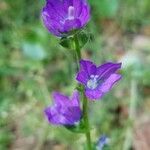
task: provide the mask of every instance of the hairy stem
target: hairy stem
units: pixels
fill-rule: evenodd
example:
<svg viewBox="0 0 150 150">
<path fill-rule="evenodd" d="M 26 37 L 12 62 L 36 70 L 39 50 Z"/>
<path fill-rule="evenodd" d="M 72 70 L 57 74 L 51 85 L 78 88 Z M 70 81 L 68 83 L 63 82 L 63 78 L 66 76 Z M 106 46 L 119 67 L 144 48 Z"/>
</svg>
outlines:
<svg viewBox="0 0 150 150">
<path fill-rule="evenodd" d="M 84 123 L 86 130 L 85 137 L 86 135 L 87 150 L 92 150 L 91 137 L 90 132 L 90 128 L 88 114 L 88 101 L 84 93 L 84 91 L 83 89 L 81 94 L 84 96 L 82 96 L 83 98 L 83 117 Z M 78 71 L 79 69 L 79 64 L 80 66 L 79 62 L 81 58 L 81 52 L 78 38 L 76 34 L 74 36 L 75 49 L 77 58 Z"/>
</svg>

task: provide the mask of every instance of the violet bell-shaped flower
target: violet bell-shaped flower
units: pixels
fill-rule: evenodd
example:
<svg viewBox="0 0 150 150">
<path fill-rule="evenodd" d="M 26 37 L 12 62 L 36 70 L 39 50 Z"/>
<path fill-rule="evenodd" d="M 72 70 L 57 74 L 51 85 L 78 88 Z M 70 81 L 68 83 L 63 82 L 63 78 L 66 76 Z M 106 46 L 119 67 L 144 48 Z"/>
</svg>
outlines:
<svg viewBox="0 0 150 150">
<path fill-rule="evenodd" d="M 81 112 L 79 100 L 79 93 L 76 91 L 75 90 L 71 98 L 69 98 L 69 97 L 57 92 L 54 92 L 53 95 L 54 105 L 52 106 L 47 107 L 44 112 L 47 119 L 49 123 L 53 124 L 54 125 L 74 125 L 74 124 L 79 122 L 81 117 Z"/>
<path fill-rule="evenodd" d="M 44 24 L 48 30 L 48 31 L 54 35 L 59 37 L 63 37 L 67 35 L 70 31 L 75 30 L 77 30 L 83 28 L 88 22 L 90 18 L 90 8 L 86 0 L 46 0 L 46 4 L 42 11 L 42 17 Z"/>
<path fill-rule="evenodd" d="M 80 70 L 77 75 L 76 80 L 80 83 L 84 85 L 85 89 L 85 93 L 86 97 L 90 99 L 90 100 L 94 100 L 101 99 L 104 94 L 110 91 L 113 85 L 121 79 L 121 75 L 115 72 L 121 68 L 121 63 L 115 63 L 109 62 L 97 67 L 93 62 L 86 60 L 81 60 L 80 63 Z"/>
</svg>

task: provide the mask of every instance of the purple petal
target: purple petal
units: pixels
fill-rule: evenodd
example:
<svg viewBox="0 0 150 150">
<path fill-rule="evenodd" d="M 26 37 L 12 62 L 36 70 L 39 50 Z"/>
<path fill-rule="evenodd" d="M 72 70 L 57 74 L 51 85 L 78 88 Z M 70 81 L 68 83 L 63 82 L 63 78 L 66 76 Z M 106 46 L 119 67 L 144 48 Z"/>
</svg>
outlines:
<svg viewBox="0 0 150 150">
<path fill-rule="evenodd" d="M 89 78 L 87 73 L 84 71 L 80 71 L 77 75 L 76 80 L 85 85 L 86 85 Z"/>
<path fill-rule="evenodd" d="M 114 84 L 121 79 L 121 75 L 119 74 L 114 74 L 110 75 L 110 76 L 99 88 L 100 91 L 104 93 L 109 92 Z"/>
<path fill-rule="evenodd" d="M 68 19 L 66 20 L 65 20 L 63 32 L 67 32 L 73 30 L 77 28 L 80 28 L 81 27 L 81 23 L 79 19 L 70 20 Z"/>
<path fill-rule="evenodd" d="M 96 75 L 97 71 L 97 69 L 96 64 L 95 66 L 94 64 L 90 66 L 89 69 L 89 75 Z"/>
<path fill-rule="evenodd" d="M 121 63 L 106 63 L 102 65 L 97 68 L 97 73 L 100 77 L 101 79 L 105 79 L 109 77 L 110 75 L 114 73 L 119 69 L 121 68 Z"/>
<path fill-rule="evenodd" d="M 59 125 L 60 124 L 60 120 L 65 120 L 63 118 L 65 117 L 61 116 L 60 116 L 58 112 L 56 107 L 47 107 L 44 111 L 45 116 L 49 123 L 51 123 L 55 125 Z"/>
<path fill-rule="evenodd" d="M 79 107 L 70 107 L 66 108 L 66 109 L 63 113 L 61 112 L 66 119 L 67 121 L 67 123 L 65 124 L 72 125 L 79 121 L 81 117 L 81 111 Z"/>
<path fill-rule="evenodd" d="M 82 12 L 82 8 L 85 2 L 82 0 L 73 0 L 73 5 L 75 9 L 75 17 L 78 18 L 80 17 L 78 16 L 80 16 Z M 81 19 L 81 21 L 82 21 L 82 20 Z"/>
<path fill-rule="evenodd" d="M 83 4 L 82 11 L 79 17 L 82 22 L 82 26 L 84 26 L 90 19 L 90 10 L 89 6 L 85 5 L 84 6 Z"/>
<path fill-rule="evenodd" d="M 87 88 L 85 91 L 86 96 L 90 99 L 92 100 L 95 99 L 93 100 L 101 99 L 105 93 L 109 92 L 115 83 L 121 79 L 121 75 L 117 74 L 112 74 L 108 79 L 97 88 L 93 90 Z"/>
<path fill-rule="evenodd" d="M 54 125 L 73 125 L 74 123 L 79 121 L 81 117 L 81 111 L 79 107 L 71 107 L 67 108 L 63 107 L 51 106 L 53 107 L 47 107 L 44 112 L 45 116 L 49 123 L 50 123 Z"/>
<path fill-rule="evenodd" d="M 60 106 L 69 105 L 67 104 L 71 101 L 69 101 L 69 97 L 62 94 L 58 92 L 53 92 L 52 96 L 54 100 L 56 105 L 59 106 Z"/>
<path fill-rule="evenodd" d="M 63 3 L 64 7 L 65 10 L 67 14 L 68 12 L 68 10 L 69 6 L 73 6 L 73 0 L 63 0 L 64 5 Z"/>
<path fill-rule="evenodd" d="M 59 29 L 61 31 L 62 30 L 62 26 L 59 21 L 60 21 L 59 15 L 58 17 L 56 14 L 55 18 L 53 18 L 54 16 L 53 12 L 49 14 L 47 10 L 47 8 L 43 8 L 42 15 L 42 17 L 44 24 L 49 31 L 50 32 L 57 36 L 61 35 L 60 34 Z"/>
<path fill-rule="evenodd" d="M 79 92 L 77 90 L 75 91 L 74 92 L 71 98 L 71 103 L 70 101 L 71 106 L 74 106 L 79 107 L 80 106 L 79 102 L 80 98 Z"/>
<path fill-rule="evenodd" d="M 65 10 L 64 9 L 64 5 L 63 7 L 64 3 L 62 0 L 47 0 L 47 4 L 46 5 L 49 9 L 49 14 L 53 12 L 54 13 L 56 14 L 53 16 L 58 16 L 61 18 L 59 19 L 64 19 L 66 14 Z"/>
<path fill-rule="evenodd" d="M 80 60 L 80 64 L 81 70 L 85 71 L 89 76 L 93 73 L 95 73 L 96 69 L 96 67 L 91 61 L 85 60 Z"/>
<path fill-rule="evenodd" d="M 80 60 L 80 65 L 81 69 L 86 70 L 87 70 L 88 67 L 94 64 L 92 63 L 94 62 L 92 62 L 88 60 Z"/>
<path fill-rule="evenodd" d="M 103 93 L 98 89 L 90 90 L 92 89 L 86 89 L 85 92 L 86 97 L 90 99 L 91 100 L 95 100 L 100 99 L 103 95 Z"/>
<path fill-rule="evenodd" d="M 51 0 L 47 0 L 47 2 L 44 8 L 43 9 L 42 13 L 42 17 L 44 24 L 49 31 L 50 32 L 55 35 L 57 36 L 61 36 L 60 30 L 61 32 L 63 28 L 62 27 L 61 21 L 62 22 L 63 22 L 65 14 L 64 10 L 61 8 L 63 8 L 62 5 L 63 3 L 59 1 Z M 58 5 L 55 4 L 57 3 Z M 61 14 L 60 12 L 61 10 Z"/>
</svg>

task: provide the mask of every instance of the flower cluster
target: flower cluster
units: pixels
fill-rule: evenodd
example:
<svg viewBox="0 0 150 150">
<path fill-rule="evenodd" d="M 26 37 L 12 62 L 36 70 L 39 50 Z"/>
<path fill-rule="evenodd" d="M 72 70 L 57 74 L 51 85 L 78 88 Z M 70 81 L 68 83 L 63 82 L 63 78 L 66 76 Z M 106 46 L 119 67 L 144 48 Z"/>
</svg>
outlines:
<svg viewBox="0 0 150 150">
<path fill-rule="evenodd" d="M 107 92 L 111 90 L 112 86 L 118 81 L 121 79 L 121 75 L 116 73 L 115 72 L 122 67 L 120 63 L 113 63 L 109 62 L 97 67 L 96 66 L 93 62 L 85 60 L 81 60 L 80 63 L 80 70 L 77 74 L 77 78 L 76 76 L 77 81 L 84 85 L 85 93 L 87 97 L 91 100 L 101 99 L 103 95 Z M 54 106 L 46 108 L 45 110 L 45 114 L 48 119 L 49 122 L 56 125 L 72 125 L 79 121 L 81 118 L 81 113 L 80 106 L 79 102 L 80 102 L 79 94 L 76 90 L 73 94 L 72 98 L 69 99 L 69 97 L 62 95 L 64 94 L 56 93 L 56 91 L 53 95 L 53 98 L 55 102 Z"/>
<path fill-rule="evenodd" d="M 46 108 L 44 112 L 45 116 L 49 123 L 56 125 L 61 125 L 67 128 L 74 128 L 83 130 L 83 126 L 85 128 L 84 133 L 86 134 L 88 146 L 89 150 L 93 148 L 90 139 L 90 130 L 88 118 L 88 114 L 87 110 L 88 106 L 87 99 L 92 100 L 100 100 L 106 93 L 110 91 L 115 84 L 121 79 L 121 75 L 117 72 L 121 67 L 121 63 L 116 63 L 108 62 L 101 65 L 97 66 L 92 62 L 88 60 L 82 60 L 81 58 L 80 62 L 80 68 L 76 76 L 76 79 L 79 85 L 80 85 L 84 88 L 74 91 L 71 97 L 65 95 L 58 92 L 53 92 L 53 98 L 54 104 Z M 67 39 L 74 37 L 73 39 L 74 41 L 76 52 L 79 56 L 79 60 L 81 55 L 80 50 L 81 46 L 78 40 L 78 33 L 76 31 L 84 27 L 88 22 L 90 18 L 90 8 L 86 0 L 46 0 L 46 4 L 42 11 L 42 17 L 44 24 L 48 31 L 54 35 L 63 39 Z M 99 140 L 97 144 L 97 150 L 102 150 L 104 146 L 108 143 L 108 138 L 102 136 Z M 83 106 L 83 111 L 80 107 L 80 95 L 79 91 L 80 91 L 84 97 Z M 84 126 L 83 124 L 84 121 Z"/>
</svg>

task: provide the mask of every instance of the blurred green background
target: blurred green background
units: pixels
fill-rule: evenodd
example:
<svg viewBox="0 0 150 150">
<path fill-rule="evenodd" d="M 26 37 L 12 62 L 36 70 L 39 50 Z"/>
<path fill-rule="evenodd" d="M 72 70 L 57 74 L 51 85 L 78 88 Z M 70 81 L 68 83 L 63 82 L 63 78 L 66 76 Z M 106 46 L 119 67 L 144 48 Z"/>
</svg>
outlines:
<svg viewBox="0 0 150 150">
<path fill-rule="evenodd" d="M 71 50 L 66 50 L 58 44 L 59 40 L 47 32 L 41 20 L 40 13 L 45 1 L 41 0 L 0 0 L 0 150 L 82 150 L 85 140 L 84 135 L 74 134 L 64 128 L 51 126 L 47 122 L 43 116 L 43 108 L 51 103 L 51 92 L 54 90 L 60 91 L 70 95 L 76 84 L 74 80 L 76 68 L 74 62 L 74 58 Z M 150 0 L 89 0 L 91 7 L 91 19 L 85 32 L 92 34 L 93 37 L 82 50 L 83 58 L 91 59 L 98 64 L 108 61 L 123 61 L 123 66 L 122 71 L 123 79 L 102 100 L 91 104 L 89 109 L 90 121 L 92 128 L 92 134 L 93 142 L 97 141 L 100 134 L 106 134 L 111 138 L 110 146 L 104 148 L 110 150 L 149 150 L 150 148 L 150 65 Z"/>
</svg>

